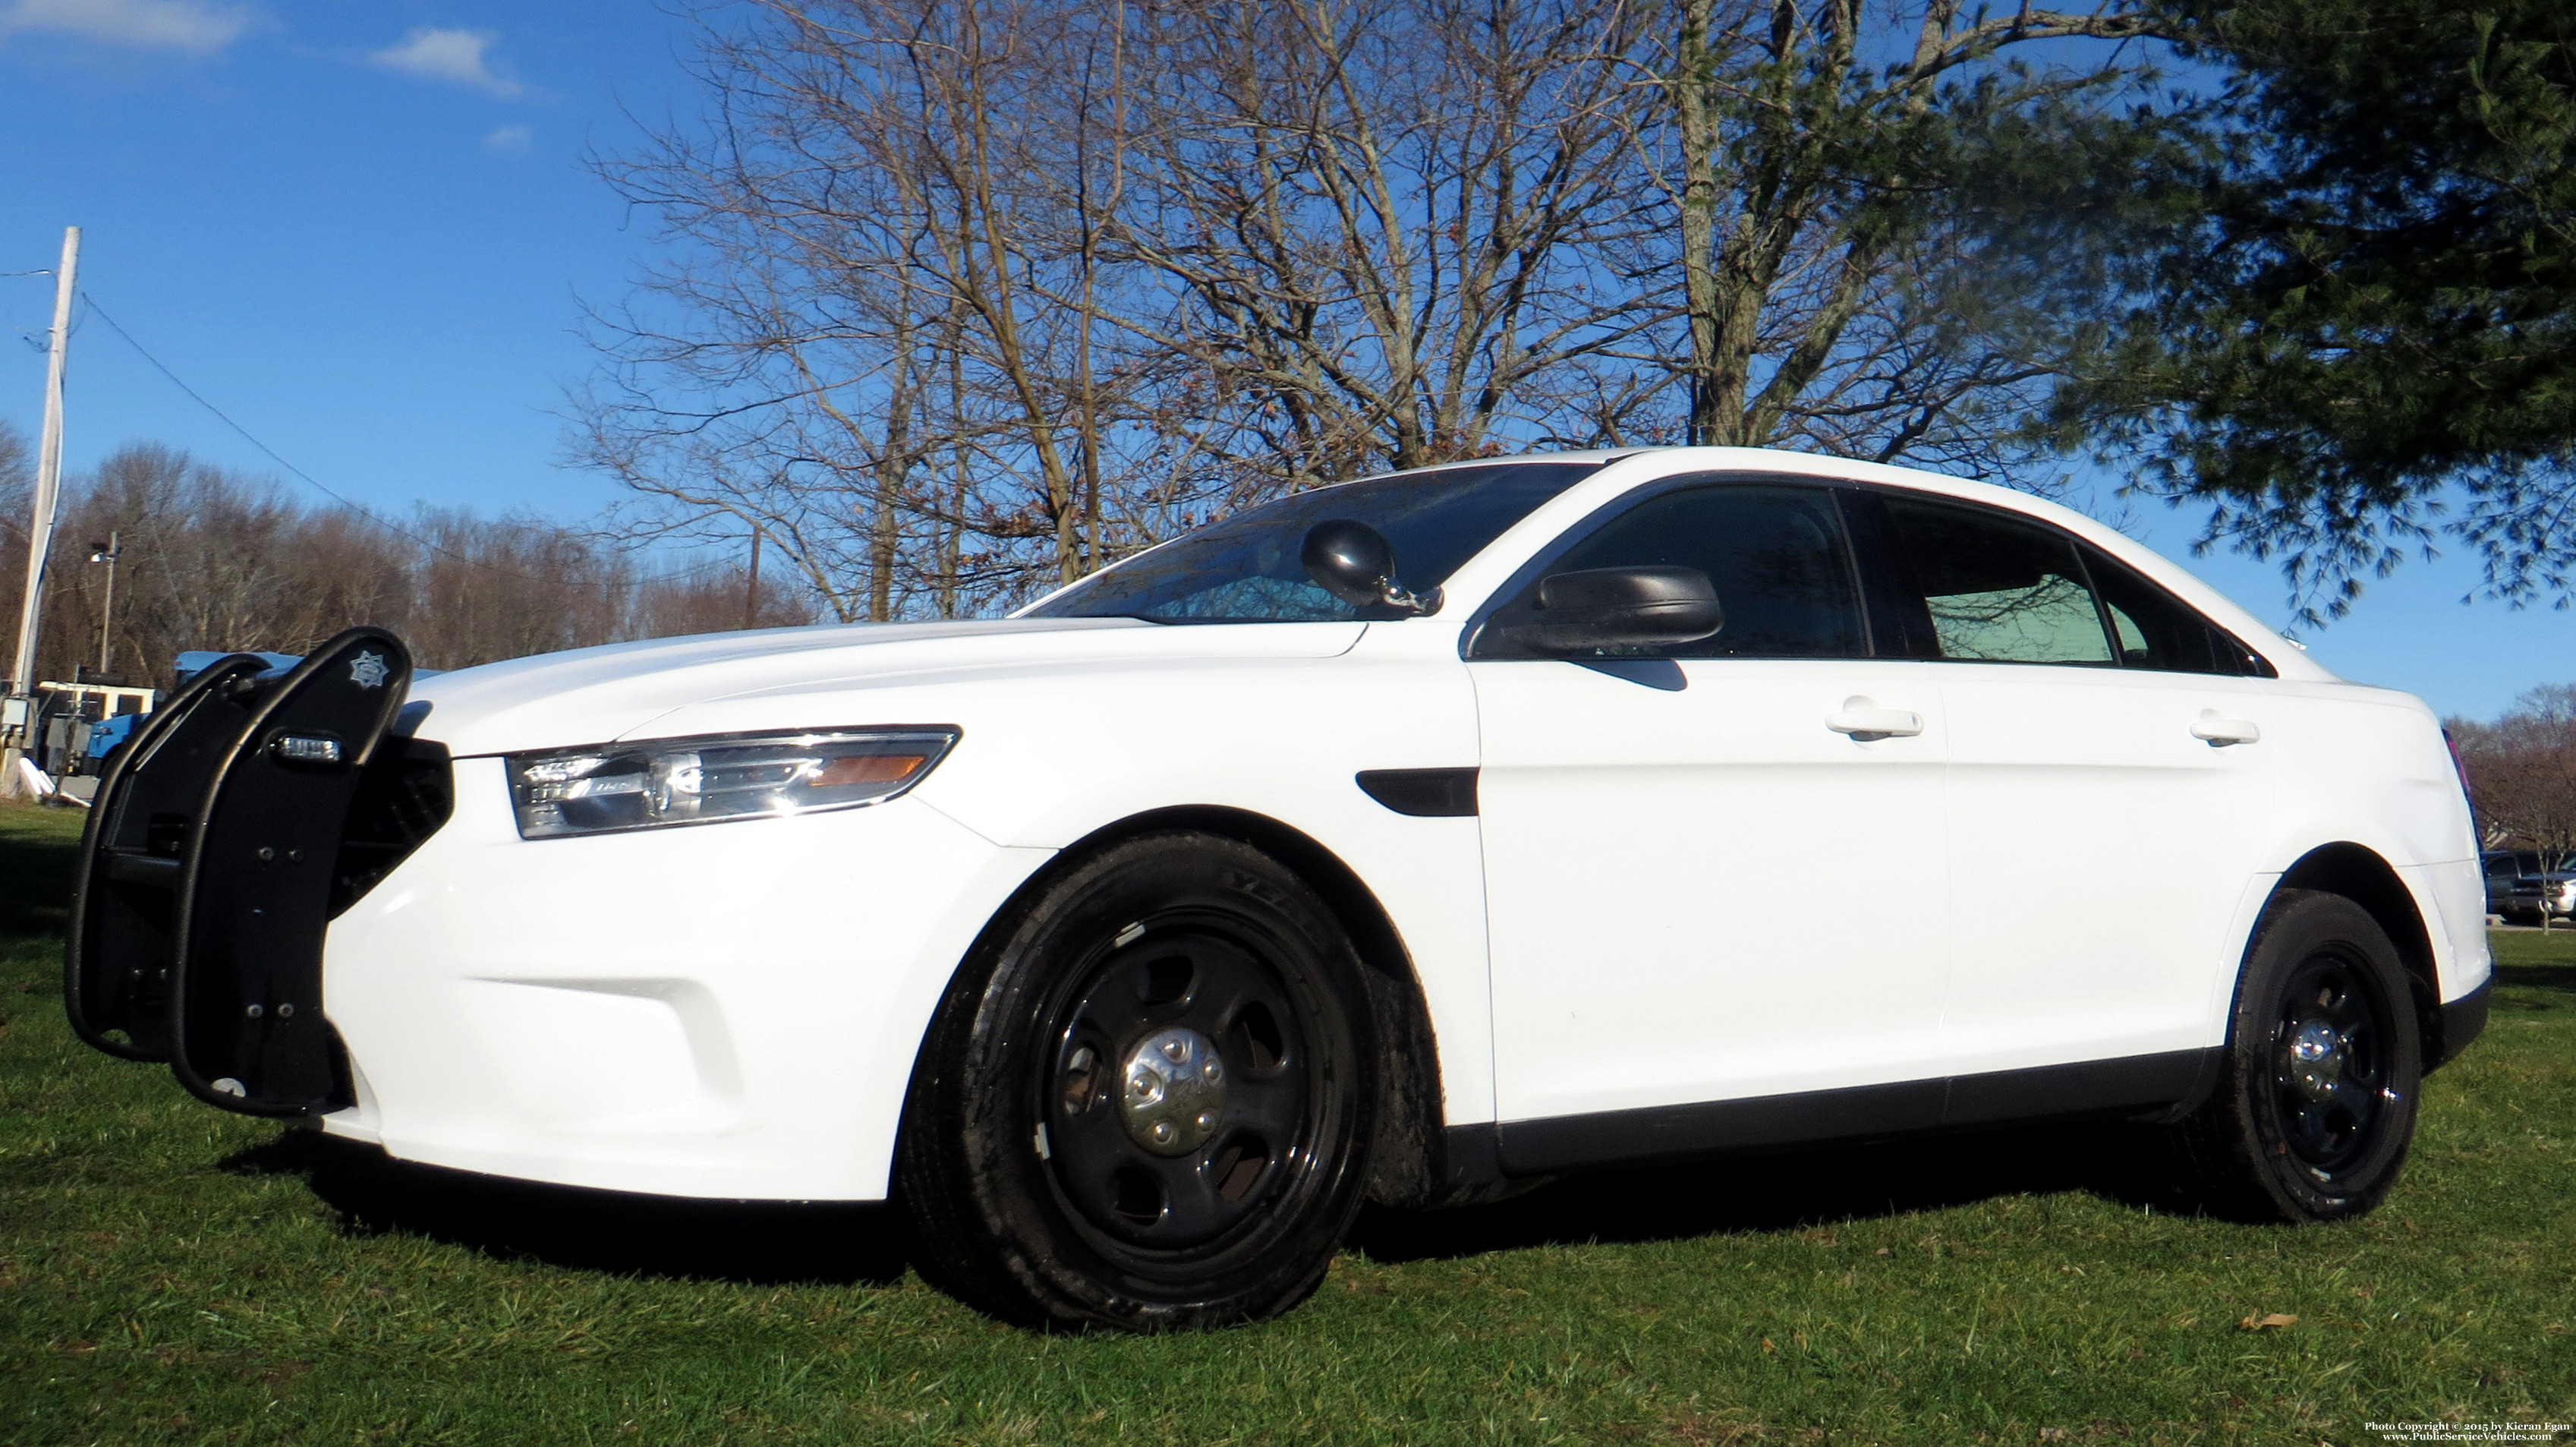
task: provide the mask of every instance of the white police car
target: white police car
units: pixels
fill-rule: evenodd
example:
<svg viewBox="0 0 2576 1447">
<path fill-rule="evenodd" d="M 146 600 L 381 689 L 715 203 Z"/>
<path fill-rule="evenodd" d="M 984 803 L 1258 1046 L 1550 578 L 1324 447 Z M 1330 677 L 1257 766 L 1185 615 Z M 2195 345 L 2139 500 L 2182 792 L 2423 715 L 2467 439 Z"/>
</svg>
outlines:
<svg viewBox="0 0 2576 1447">
<path fill-rule="evenodd" d="M 1144 553 L 998 621 L 768 630 L 596 648 L 412 679 L 399 639 L 356 628 L 287 671 L 248 654 L 207 669 L 112 766 L 85 852 L 68 1000 L 82 1034 L 228 1109 L 301 1118 L 411 1161 L 572 1185 L 700 1197 L 907 1202 L 940 1279 L 1011 1319 L 1146 1328 L 1262 1317 L 1310 1292 L 1362 1199 L 1432 1206 L 1583 1168 L 2055 1117 L 2167 1121 L 2213 1208 L 2304 1221 L 2369 1210 L 2400 1170 L 2420 1076 L 2478 1032 L 2488 971 L 2476 840 L 2436 719 L 2413 697 L 2341 682 L 2182 571 L 2083 516 L 1993 486 L 1766 450 L 1680 449 L 1461 463 L 1293 495 Z"/>
</svg>

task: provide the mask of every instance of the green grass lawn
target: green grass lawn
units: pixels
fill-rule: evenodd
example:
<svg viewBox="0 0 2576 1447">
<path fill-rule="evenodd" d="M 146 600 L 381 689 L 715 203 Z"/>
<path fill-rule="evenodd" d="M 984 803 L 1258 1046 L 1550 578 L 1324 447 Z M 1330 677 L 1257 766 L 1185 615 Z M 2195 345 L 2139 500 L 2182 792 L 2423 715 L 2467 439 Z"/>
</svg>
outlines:
<svg viewBox="0 0 2576 1447">
<path fill-rule="evenodd" d="M 1475 1213 L 1371 1217 L 1311 1303 L 1262 1327 L 1152 1339 L 1035 1335 L 989 1323 L 906 1272 L 896 1223 L 870 1208 L 667 1204 L 406 1168 L 188 1100 L 162 1068 L 113 1061 L 74 1042 L 59 1008 L 60 905 L 77 818 L 0 806 L 0 1443 L 1105 1443 L 1715 1443 L 2374 1442 L 2365 1422 L 2576 1418 L 2576 933 L 2496 935 L 2505 978 L 2485 1041 L 2430 1085 L 2414 1164 L 2382 1213 L 2332 1229 L 2249 1228 L 2161 1213 L 2117 1186 L 2118 1140 L 2092 1132 L 2034 1133 L 1569 1182 Z M 2297 1316 L 2286 1329 L 2241 1329 L 2262 1312 Z"/>
</svg>

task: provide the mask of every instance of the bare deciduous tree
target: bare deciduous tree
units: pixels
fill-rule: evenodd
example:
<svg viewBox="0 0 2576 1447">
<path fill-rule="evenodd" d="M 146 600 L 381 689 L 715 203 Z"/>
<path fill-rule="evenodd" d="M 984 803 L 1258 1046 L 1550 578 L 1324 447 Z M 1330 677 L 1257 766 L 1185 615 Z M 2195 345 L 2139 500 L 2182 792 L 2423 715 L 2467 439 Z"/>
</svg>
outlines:
<svg viewBox="0 0 2576 1447">
<path fill-rule="evenodd" d="M 2489 724 L 2454 718 L 2447 723 L 2468 779 L 2473 805 L 2487 846 L 2537 850 L 2551 869 L 2576 855 L 2576 684 L 2536 688 L 2521 695 L 2514 707 Z"/>
<path fill-rule="evenodd" d="M 925 594 L 950 610 L 1098 565 L 1097 505 L 1119 384 L 1094 360 L 1100 215 L 1090 171 L 1097 111 L 1067 98 L 1098 79 L 1104 45 L 1082 10 L 984 2 L 919 6 L 851 0 L 817 7 L 760 6 L 767 22 L 742 35 L 709 31 L 700 73 L 712 100 L 708 124 L 665 131 L 641 158 L 601 162 L 601 173 L 631 201 L 656 209 L 679 258 L 646 277 L 643 304 L 600 319 L 612 382 L 585 399 L 580 455 L 695 522 L 723 513 L 772 537 L 839 617 L 885 619 Z M 964 496 L 931 472 L 933 459 L 968 459 Z"/>
<path fill-rule="evenodd" d="M 951 615 L 1022 599 L 1251 500 L 1361 473 L 1534 446 L 1680 441 L 1805 446 L 1996 475 L 2047 371 L 2035 341 L 2063 322 L 2010 279 L 1999 219 L 2089 127 L 2119 133 L 2109 103 L 2144 72 L 2118 43 L 2150 34 L 2139 0 L 2108 0 L 2098 12 L 1968 12 L 1953 0 L 1907 0 L 1886 17 L 1844 0 L 1302 0 L 1250 6 L 1130 0 L 761 0 L 700 15 L 706 112 L 597 167 L 625 198 L 656 213 L 672 251 L 627 306 L 597 317 L 608 369 L 582 403 L 577 455 L 637 490 L 637 529 L 759 534 L 839 618 Z M 2082 40 L 2094 49 L 2057 66 L 2047 43 Z"/>
<path fill-rule="evenodd" d="M 1466 457 L 1548 436 L 1592 440 L 1582 369 L 1602 349 L 1635 337 L 1670 307 L 1599 262 L 1652 226 L 1633 195 L 1627 60 L 1641 27 L 1639 7 L 1616 0 L 1297 0 L 1273 6 L 1179 6 L 1139 23 L 1139 47 L 1153 59 L 1136 100 L 1138 157 L 1119 250 L 1149 270 L 1168 300 L 1154 311 L 1116 319 L 1136 343 L 1188 361 L 1206 379 L 1200 414 L 1175 423 L 1253 481 L 1291 486 Z"/>
<path fill-rule="evenodd" d="M 1954 0 L 1907 0 L 1877 19 L 1861 0 L 1673 0 L 1672 45 L 1645 58 L 1663 114 L 1651 172 L 1676 214 L 1670 237 L 1687 319 L 1688 436 L 1709 445 L 1803 445 L 1887 461 L 1906 458 L 1990 473 L 2050 369 L 2017 348 L 1997 312 L 2013 308 L 1981 261 L 1986 234 L 1975 203 L 1997 198 L 1997 173 L 2028 181 L 2030 157 L 2079 138 L 2101 102 L 2139 76 L 2136 58 L 2121 50 L 2068 69 L 1997 62 L 2054 40 L 2139 40 L 2157 28 L 2143 5 L 2114 0 L 2089 13 L 1971 9 Z"/>
</svg>

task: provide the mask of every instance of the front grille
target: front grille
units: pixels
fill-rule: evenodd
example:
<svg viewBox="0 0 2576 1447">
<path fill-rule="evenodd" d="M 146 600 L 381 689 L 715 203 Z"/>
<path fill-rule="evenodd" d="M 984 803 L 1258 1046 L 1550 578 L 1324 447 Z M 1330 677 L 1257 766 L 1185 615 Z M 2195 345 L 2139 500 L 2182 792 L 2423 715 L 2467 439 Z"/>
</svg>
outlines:
<svg viewBox="0 0 2576 1447">
<path fill-rule="evenodd" d="M 350 808 L 337 857 L 329 911 L 334 918 L 358 901 L 449 819 L 454 802 L 449 752 L 443 745 L 425 740 L 388 738 L 367 765 Z"/>
</svg>

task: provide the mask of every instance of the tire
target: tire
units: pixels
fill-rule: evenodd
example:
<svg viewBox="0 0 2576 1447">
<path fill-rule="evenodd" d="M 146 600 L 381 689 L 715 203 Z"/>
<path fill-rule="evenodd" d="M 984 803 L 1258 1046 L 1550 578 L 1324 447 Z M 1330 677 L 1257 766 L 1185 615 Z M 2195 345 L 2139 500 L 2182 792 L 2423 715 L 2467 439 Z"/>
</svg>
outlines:
<svg viewBox="0 0 2576 1447">
<path fill-rule="evenodd" d="M 1313 1292 L 1361 1202 L 1379 1092 L 1378 1055 L 1357 955 L 1329 908 L 1289 870 L 1238 841 L 1167 832 L 1122 842 L 1064 872 L 997 921 L 950 988 L 922 1045 L 897 1152 L 898 1189 L 913 1220 L 926 1276 L 970 1303 L 1014 1323 L 1149 1331 L 1263 1320 Z"/>
<path fill-rule="evenodd" d="M 2396 1183 L 2412 1140 L 2422 1068 L 2421 1043 L 2409 982 L 2395 947 L 2371 915 L 2345 896 L 2286 889 L 2276 894 L 2258 924 L 2239 983 L 2226 1054 L 2212 1095 L 2172 1132 L 2189 1193 L 2210 1213 L 2237 1220 L 2304 1223 L 2354 1218 L 2373 1209 Z"/>
</svg>

